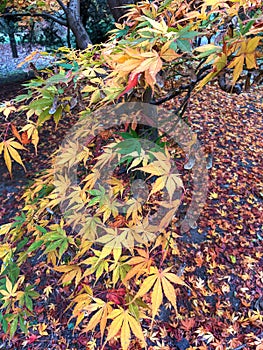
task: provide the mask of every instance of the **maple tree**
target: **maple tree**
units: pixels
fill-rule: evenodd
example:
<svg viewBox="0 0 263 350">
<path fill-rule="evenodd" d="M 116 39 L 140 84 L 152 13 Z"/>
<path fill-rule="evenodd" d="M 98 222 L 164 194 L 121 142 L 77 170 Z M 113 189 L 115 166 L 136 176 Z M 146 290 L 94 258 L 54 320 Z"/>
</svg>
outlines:
<svg viewBox="0 0 263 350">
<path fill-rule="evenodd" d="M 39 142 L 39 128 L 52 118 L 59 127 L 60 120 L 78 113 L 80 130 L 68 138 L 56 155 L 55 163 L 60 169 L 51 168 L 39 176 L 24 193 L 25 205 L 20 220 L 0 226 L 0 233 L 4 238 L 0 246 L 1 272 L 0 290 L 3 313 L 0 319 L 3 329 L 13 338 L 18 326 L 27 334 L 34 300 L 39 297 L 33 286 L 24 281 L 23 265 L 39 254 L 45 263 L 44 270 L 59 273 L 61 289 L 69 286 L 68 295 L 75 330 L 81 327 L 84 333 L 95 333 L 99 327 L 101 347 L 116 338 L 125 350 L 136 337 L 140 348 L 146 347 L 146 338 L 153 336 L 144 332 L 143 325 L 150 318 L 152 327 L 164 300 L 174 309 L 178 318 L 176 295 L 182 288 L 191 291 L 190 285 L 177 273 L 173 266 L 166 266 L 170 256 L 176 255 L 176 235 L 169 224 L 181 201 L 175 196 L 184 194 L 183 182 L 171 166 L 170 141 L 166 134 L 155 138 L 154 130 L 141 128 L 140 119 L 131 113 L 132 122 L 119 128 L 112 127 L 112 121 L 117 115 L 109 113 L 108 130 L 100 126 L 101 109 L 121 101 L 143 101 L 153 105 L 159 105 L 178 96 L 178 107 L 172 114 L 182 119 L 190 95 L 200 90 L 210 81 L 217 78 L 221 88 L 230 92 L 240 92 L 241 81 L 245 82 L 246 88 L 262 79 L 262 14 L 259 2 L 227 1 L 220 2 L 205 0 L 196 8 L 184 1 L 144 2 L 131 6 L 123 23 L 117 24 L 109 41 L 101 45 L 90 45 L 84 52 L 62 48 L 58 50 L 58 61 L 53 70 L 47 69 L 27 85 L 28 93 L 2 105 L 1 110 L 7 121 L 0 146 L 0 151 L 11 175 L 13 161 L 25 166 L 19 153 L 32 144 L 36 150 Z M 130 177 L 142 174 L 149 190 L 145 199 L 138 193 L 133 199 L 126 191 L 132 186 Z M 217 341 L 209 328 L 198 328 L 198 337 L 208 344 Z M 110 179 L 103 179 L 103 170 L 117 159 L 118 167 Z M 151 217 L 157 205 L 167 209 L 163 219 L 157 223 Z M 71 187 L 71 176 L 77 164 L 81 164 L 80 182 Z M 210 36 L 219 29 L 221 34 L 205 45 L 201 45 L 197 37 Z M 141 134 L 150 131 L 153 143 L 148 146 L 141 141 Z M 15 117 L 21 114 L 26 115 L 27 121 L 20 128 L 15 125 Z M 184 142 L 190 153 L 197 141 L 193 138 Z M 204 291 L 203 279 L 193 282 L 194 289 Z M 181 321 L 186 330 L 194 328 L 194 320 Z M 202 266 L 203 258 L 201 254 L 195 256 L 196 265 Z M 130 178 L 122 178 L 118 172 L 123 167 Z M 84 146 L 79 148 L 78 141 L 80 137 L 85 140 Z M 260 321 L 260 316 L 254 315 L 254 322 Z M 167 199 L 161 196 L 167 190 Z M 211 201 L 217 196 L 211 193 Z M 223 293 L 229 287 L 222 286 Z M 210 283 L 211 290 L 217 288 Z M 53 290 L 45 290 L 48 295 Z M 42 325 L 41 332 L 46 332 Z"/>
</svg>

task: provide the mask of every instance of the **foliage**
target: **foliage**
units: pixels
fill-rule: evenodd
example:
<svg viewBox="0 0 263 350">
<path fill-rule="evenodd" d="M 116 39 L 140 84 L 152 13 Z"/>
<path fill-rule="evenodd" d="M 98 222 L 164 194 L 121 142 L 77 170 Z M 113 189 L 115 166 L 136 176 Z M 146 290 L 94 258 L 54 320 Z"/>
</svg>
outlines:
<svg viewBox="0 0 263 350">
<path fill-rule="evenodd" d="M 15 101 L 6 102 L 0 109 L 7 120 L 0 145 L 0 151 L 11 175 L 12 160 L 24 166 L 19 152 L 32 144 L 37 149 L 39 140 L 38 131 L 45 122 L 52 118 L 58 126 L 61 119 L 78 113 L 81 121 L 89 126 L 85 135 L 87 145 L 79 150 L 74 138 L 70 148 L 61 148 L 57 160 L 64 170 L 61 176 L 57 176 L 54 168 L 45 171 L 24 194 L 25 201 L 24 214 L 13 223 L 0 226 L 0 234 L 4 237 L 0 249 L 2 279 L 0 291 L 3 313 L 0 319 L 3 330 L 13 337 L 19 324 L 21 331 L 27 332 L 32 314 L 32 300 L 38 297 L 20 268 L 28 261 L 32 262 L 40 256 L 45 263 L 43 268 L 60 274 L 60 284 L 62 288 L 69 286 L 68 295 L 76 329 L 81 328 L 83 332 L 95 332 L 99 329 L 102 348 L 114 338 L 118 338 L 123 349 L 128 349 L 133 336 L 137 339 L 141 348 L 146 346 L 144 322 L 150 318 L 152 327 L 164 300 L 177 311 L 176 295 L 179 288 L 190 288 L 183 278 L 177 275 L 173 266 L 164 266 L 169 262 L 167 257 L 176 253 L 174 240 L 176 236 L 167 223 L 181 201 L 171 199 L 177 190 L 182 188 L 182 182 L 178 174 L 171 171 L 171 155 L 165 142 L 150 149 L 141 144 L 135 136 L 141 127 L 135 122 L 121 129 L 102 130 L 89 116 L 100 107 L 124 100 L 140 100 L 158 105 L 174 97 L 183 95 L 179 107 L 175 112 L 182 116 L 189 97 L 193 91 L 197 91 L 215 78 L 219 78 L 221 87 L 234 91 L 240 81 L 245 80 L 260 79 L 262 60 L 262 14 L 259 2 L 215 1 L 203 1 L 197 9 L 182 1 L 144 2 L 131 7 L 124 24 L 117 24 L 109 41 L 102 45 L 90 46 L 84 51 L 78 52 L 64 48 L 58 50 L 56 67 L 42 71 L 36 79 L 27 84 L 28 94 L 18 96 Z M 149 176 L 146 181 L 149 191 L 148 198 L 130 198 L 131 177 L 123 179 L 120 175 L 121 166 L 131 174 L 141 172 Z M 149 219 L 157 204 L 168 209 L 167 217 L 156 225 L 151 225 Z M 102 168 L 110 164 L 117 156 L 119 166 L 110 180 L 106 183 L 101 176 Z M 69 192 L 70 175 L 76 164 L 80 164 L 80 183 Z M 20 129 L 15 124 L 15 118 L 20 115 L 26 115 L 25 125 Z M 206 36 L 214 39 L 208 44 L 203 46 L 197 38 Z M 162 202 L 162 193 L 165 189 L 168 193 L 169 202 Z M 64 208 L 67 221 L 62 218 L 59 208 Z M 104 152 L 99 153 L 96 147 L 99 143 Z M 88 215 L 83 222 L 83 209 Z M 214 33 L 220 30 L 221 34 L 213 38 Z"/>
</svg>

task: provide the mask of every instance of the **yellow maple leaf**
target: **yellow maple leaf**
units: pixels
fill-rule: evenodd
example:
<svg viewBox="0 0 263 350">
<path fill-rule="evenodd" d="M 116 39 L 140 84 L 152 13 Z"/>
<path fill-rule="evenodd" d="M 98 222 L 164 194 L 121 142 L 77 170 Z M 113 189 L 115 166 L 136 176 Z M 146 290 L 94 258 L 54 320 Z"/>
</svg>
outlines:
<svg viewBox="0 0 263 350">
<path fill-rule="evenodd" d="M 141 286 L 134 299 L 144 296 L 147 293 L 153 288 L 151 299 L 152 303 L 152 314 L 154 319 L 162 302 L 163 298 L 163 293 L 171 303 L 177 313 L 176 293 L 172 283 L 186 286 L 189 288 L 185 282 L 178 276 L 172 273 L 170 273 L 171 267 L 167 268 L 164 270 L 158 270 L 157 267 L 150 267 L 150 274 L 143 282 Z"/>
<path fill-rule="evenodd" d="M 19 154 L 17 150 L 21 150 L 25 149 L 21 144 L 15 141 L 14 140 L 13 142 L 14 138 L 12 138 L 5 141 L 3 141 L 0 151 L 1 151 L 2 148 L 4 152 L 4 159 L 9 172 L 12 177 L 12 159 L 16 161 L 18 163 L 23 166 L 23 167 L 26 172 L 26 169 Z"/>
<path fill-rule="evenodd" d="M 137 280 L 139 276 L 143 274 L 146 269 L 148 272 L 153 261 L 153 259 L 150 255 L 148 250 L 140 249 L 138 247 L 137 251 L 139 254 L 139 256 L 135 256 L 130 259 L 130 260 L 126 262 L 129 266 L 134 266 L 128 272 L 125 277 L 125 278 L 122 283 L 125 283 L 135 275 L 136 275 L 136 280 Z"/>
<path fill-rule="evenodd" d="M 50 286 L 46 286 L 48 287 L 45 287 L 43 291 L 46 296 L 49 297 L 49 295 L 52 291 L 53 288 Z"/>
<path fill-rule="evenodd" d="M 229 63 L 228 68 L 234 68 L 233 75 L 233 79 L 232 81 L 233 85 L 234 85 L 240 76 L 243 70 L 244 64 L 245 63 L 247 68 L 250 69 L 255 68 L 257 67 L 256 58 L 256 49 L 261 39 L 260 37 L 255 37 L 253 38 L 244 40 L 239 44 L 233 45 L 233 49 L 231 50 L 238 50 L 238 55 Z"/>
<path fill-rule="evenodd" d="M 64 265 L 60 266 L 56 266 L 55 265 L 54 270 L 60 272 L 64 272 L 64 274 L 62 278 L 61 279 L 62 283 L 68 283 L 75 279 L 75 285 L 77 286 L 82 278 L 82 273 L 81 268 L 77 265 Z"/>
<path fill-rule="evenodd" d="M 178 174 L 172 173 L 171 164 L 169 156 L 164 154 L 161 152 L 154 153 L 157 160 L 145 166 L 137 168 L 137 169 L 145 172 L 150 174 L 150 176 L 159 176 L 152 186 L 152 189 L 149 195 L 150 196 L 155 193 L 161 191 L 165 186 L 168 192 L 170 200 L 172 200 L 173 195 L 177 187 L 183 187 L 183 183 Z"/>
<path fill-rule="evenodd" d="M 119 192 L 122 197 L 123 192 L 125 188 L 125 187 L 122 180 L 120 180 L 115 177 L 111 177 L 108 181 L 107 179 L 107 183 L 112 186 L 113 194 L 114 195 L 118 194 Z"/>
<path fill-rule="evenodd" d="M 126 219 L 128 219 L 131 215 L 132 217 L 132 221 L 133 223 L 137 223 L 139 222 L 141 218 L 140 214 L 142 214 L 142 204 L 138 198 L 138 200 L 135 198 L 131 198 L 125 203 L 130 207 L 128 207 L 126 215 Z"/>
<path fill-rule="evenodd" d="M 100 324 L 101 341 L 102 341 L 106 326 L 107 323 L 107 319 L 109 315 L 112 311 L 112 306 L 111 308 L 110 302 L 106 302 L 99 298 L 93 298 L 94 302 L 86 307 L 85 311 L 89 312 L 93 312 L 96 311 L 90 319 L 88 324 L 83 328 L 82 332 L 88 332 L 95 329 L 98 324 Z"/>
<path fill-rule="evenodd" d="M 46 332 L 47 327 L 48 326 L 44 323 L 42 323 L 38 325 L 38 331 L 41 336 L 49 335 L 48 334 L 47 330 Z"/>
<path fill-rule="evenodd" d="M 215 192 L 211 192 L 209 198 L 210 199 L 218 199 L 218 193 Z"/>
<path fill-rule="evenodd" d="M 101 174 L 99 170 L 95 168 L 96 169 L 92 169 L 92 172 L 82 181 L 86 182 L 83 188 L 84 191 L 92 189 L 96 183 L 96 181 L 100 178 Z"/>
<path fill-rule="evenodd" d="M 121 331 L 120 335 L 121 345 L 123 350 L 127 350 L 130 344 L 131 338 L 131 332 L 141 341 L 144 348 L 146 345 L 145 339 L 142 330 L 140 323 L 130 312 L 127 308 L 125 311 L 122 307 L 118 309 L 114 309 L 109 315 L 108 318 L 113 319 L 108 332 L 107 338 L 102 348 L 103 350 L 107 342 L 114 337 Z"/>
</svg>

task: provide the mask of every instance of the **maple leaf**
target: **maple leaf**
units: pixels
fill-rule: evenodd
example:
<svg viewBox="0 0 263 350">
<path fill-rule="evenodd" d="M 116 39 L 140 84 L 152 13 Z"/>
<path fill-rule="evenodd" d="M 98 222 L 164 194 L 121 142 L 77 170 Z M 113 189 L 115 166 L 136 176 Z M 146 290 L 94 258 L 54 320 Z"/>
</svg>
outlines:
<svg viewBox="0 0 263 350">
<path fill-rule="evenodd" d="M 40 335 L 43 336 L 48 335 L 48 332 L 46 331 L 47 327 L 48 326 L 44 323 L 42 323 L 38 325 L 38 330 Z"/>
<path fill-rule="evenodd" d="M 109 271 L 112 271 L 112 280 L 114 287 L 120 278 L 123 284 L 123 281 L 127 273 L 130 269 L 131 268 L 128 264 L 126 260 L 127 260 L 128 256 L 122 256 L 118 262 L 117 263 L 115 262 L 110 266 Z"/>
<path fill-rule="evenodd" d="M 81 264 L 85 264 L 89 266 L 85 271 L 83 274 L 83 278 L 92 274 L 95 272 L 96 272 L 95 277 L 96 275 L 96 282 L 105 270 L 105 272 L 108 272 L 109 271 L 109 267 L 108 269 L 109 264 L 107 260 L 103 259 L 101 259 L 101 252 L 97 250 L 93 249 L 91 250 L 94 252 L 95 256 L 90 257 L 81 262 Z M 108 250 L 107 253 L 109 254 L 112 252 Z"/>
<path fill-rule="evenodd" d="M 24 145 L 31 143 L 31 141 L 28 136 L 27 132 L 25 131 L 26 132 L 22 132 L 21 137 L 21 143 Z"/>
<path fill-rule="evenodd" d="M 221 52 L 217 55 L 212 54 L 212 55 L 208 57 L 207 62 L 211 61 L 211 59 L 214 63 L 213 66 L 213 70 L 209 73 L 197 84 L 196 89 L 198 91 L 202 88 L 210 81 L 220 73 L 227 64 L 227 56 L 225 53 Z"/>
<path fill-rule="evenodd" d="M 80 153 L 79 152 L 77 156 L 78 162 L 82 161 L 84 164 L 85 166 L 87 162 L 87 161 L 89 158 L 91 154 L 91 151 L 89 150 L 90 149 L 84 146 L 81 152 Z"/>
<path fill-rule="evenodd" d="M 8 243 L 3 243 L 5 244 L 0 244 L 0 258 L 3 262 L 0 272 L 2 273 L 4 270 L 6 265 L 11 258 L 13 254 L 13 250 L 11 245 Z M 9 225 L 7 224 L 0 227 L 0 235 L 1 233 L 1 228 L 3 233 L 6 231 L 3 229 L 8 229 Z"/>
<path fill-rule="evenodd" d="M 30 345 L 28 344 L 32 344 L 39 338 L 41 337 L 34 334 L 32 334 L 23 342 L 23 346 Z"/>
<path fill-rule="evenodd" d="M 165 208 L 169 209 L 162 218 L 158 226 L 159 229 L 166 228 L 168 227 L 172 220 L 179 206 L 181 201 L 178 199 L 179 200 L 167 201 L 156 201 L 156 204 L 158 204 Z"/>
<path fill-rule="evenodd" d="M 112 162 L 112 161 L 116 155 L 116 152 L 114 152 L 114 148 L 116 147 L 117 143 L 114 142 L 110 144 L 103 148 L 103 152 L 104 151 L 101 155 L 96 158 L 96 164 L 93 166 L 96 168 L 100 167 L 101 168 L 107 163 Z"/>
<path fill-rule="evenodd" d="M 163 293 L 171 303 L 177 313 L 176 297 L 176 293 L 172 283 L 186 286 L 189 288 L 185 282 L 178 276 L 172 273 L 170 273 L 171 267 L 167 268 L 164 270 L 159 270 L 155 267 L 150 267 L 150 271 L 149 275 L 143 282 L 141 286 L 134 299 L 144 296 L 149 290 L 153 288 L 151 299 L 152 305 L 152 310 L 153 318 L 155 317 L 162 302 L 163 298 Z"/>
<path fill-rule="evenodd" d="M 157 152 L 153 155 L 158 159 L 145 166 L 137 168 L 137 169 L 145 172 L 150 174 L 150 177 L 154 176 L 159 176 L 152 186 L 152 189 L 149 195 L 150 196 L 155 193 L 161 191 L 166 186 L 169 196 L 170 200 L 172 200 L 173 195 L 177 187 L 183 187 L 183 183 L 179 176 L 179 174 L 175 174 L 171 172 L 171 164 L 169 155 L 167 153 L 166 155 L 161 152 Z"/>
<path fill-rule="evenodd" d="M 17 290 L 19 283 L 17 283 L 13 286 L 11 281 L 10 281 L 8 277 L 6 277 L 6 287 L 5 285 L 6 290 L 2 289 L 1 288 L 0 293 L 4 296 L 1 298 L 7 302 L 10 299 L 18 297 L 17 296 Z"/>
<path fill-rule="evenodd" d="M 123 96 L 125 94 L 129 92 L 138 84 L 138 81 L 139 73 L 138 73 L 134 75 L 130 74 L 128 81 L 128 83 L 125 89 L 119 96 L 119 98 Z"/>
<path fill-rule="evenodd" d="M 137 166 L 141 163 L 143 164 L 143 166 L 147 165 L 149 160 L 149 155 L 141 148 L 140 152 L 136 151 L 132 152 L 127 154 L 126 157 L 131 157 L 135 159 L 131 162 L 131 164 L 127 170 L 128 171 L 133 168 Z"/>
<path fill-rule="evenodd" d="M 173 49 L 170 48 L 170 46 L 173 41 L 169 41 L 163 45 L 160 52 L 160 57 L 164 60 L 168 62 L 170 62 L 182 56 L 182 54 L 180 54 L 176 53 Z"/>
<path fill-rule="evenodd" d="M 22 142 L 21 137 L 15 125 L 11 123 L 11 129 L 13 134 L 20 142 L 21 144 Z"/>
<path fill-rule="evenodd" d="M 156 232 L 160 230 L 156 226 L 149 224 L 149 220 L 147 215 L 142 221 L 137 221 L 134 225 L 133 222 L 129 222 L 127 230 L 129 230 L 131 234 L 129 236 L 134 238 L 132 239 L 139 243 L 144 244 L 148 242 L 153 242 L 156 238 Z"/>
<path fill-rule="evenodd" d="M 72 167 L 77 161 L 77 156 L 79 149 L 79 143 L 76 141 L 68 141 L 68 142 L 65 147 L 62 148 L 60 152 L 60 154 L 55 162 L 59 165 L 66 164 L 70 167 Z"/>
<path fill-rule="evenodd" d="M 218 199 L 218 193 L 214 192 L 211 192 L 209 196 L 209 199 Z"/>
<path fill-rule="evenodd" d="M 151 25 L 155 32 L 165 35 L 167 33 L 168 27 L 163 18 L 161 18 L 160 22 L 157 21 L 145 16 L 142 16 L 141 18 L 146 20 Z"/>
<path fill-rule="evenodd" d="M 64 284 L 71 282 L 74 278 L 75 280 L 75 286 L 77 287 L 82 278 L 82 273 L 81 268 L 77 265 L 63 265 L 61 266 L 55 266 L 53 269 L 56 271 L 60 272 L 64 272 L 64 276 L 61 278 L 61 282 Z"/>
<path fill-rule="evenodd" d="M 92 300 L 92 289 L 89 287 L 85 285 L 84 286 L 84 292 L 83 292 L 75 297 L 72 302 L 73 303 L 70 303 L 66 310 L 73 304 L 76 303 L 76 304 L 72 312 L 72 315 L 70 319 L 76 317 L 77 319 L 75 324 L 75 328 L 77 327 L 79 323 L 83 320 L 85 316 L 85 312 L 84 311 L 91 302 Z"/>
<path fill-rule="evenodd" d="M 112 310 L 111 302 L 106 302 L 99 298 L 93 298 L 94 303 L 92 303 L 86 306 L 85 309 L 86 312 L 91 313 L 95 312 L 91 318 L 90 319 L 87 325 L 82 329 L 82 333 L 85 333 L 95 329 L 98 324 L 100 324 L 101 339 L 101 343 L 104 335 L 104 334 L 107 322 L 107 319 Z"/>
<path fill-rule="evenodd" d="M 108 233 L 101 237 L 96 240 L 97 243 L 105 245 L 101 251 L 100 256 L 100 260 L 113 253 L 114 260 L 116 263 L 119 259 L 122 253 L 122 247 L 125 246 L 129 246 L 129 242 L 126 242 L 127 238 L 127 234 L 125 231 L 115 228 L 116 229 L 108 228 L 104 230 Z"/>
<path fill-rule="evenodd" d="M 53 290 L 52 286 L 48 286 L 46 287 L 45 287 L 43 291 L 46 296 L 49 297 L 49 295 L 52 291 Z"/>
<path fill-rule="evenodd" d="M 131 198 L 125 203 L 130 207 L 128 207 L 126 215 L 126 219 L 128 219 L 131 215 L 132 217 L 133 224 L 134 223 L 136 223 L 141 220 L 139 219 L 141 218 L 140 214 L 142 214 L 142 205 L 140 201 L 135 198 Z"/>
<path fill-rule="evenodd" d="M 23 150 L 25 149 L 22 145 L 15 141 L 14 140 L 13 142 L 14 138 L 11 138 L 11 139 L 4 141 L 1 143 L 0 144 L 0 156 L 3 151 L 4 153 L 4 159 L 9 172 L 12 177 L 12 159 L 16 161 L 18 163 L 23 166 L 23 167 L 26 172 L 26 169 L 19 154 L 17 150 Z"/>
<path fill-rule="evenodd" d="M 126 220 L 124 216 L 120 215 L 117 215 L 114 219 L 113 221 L 109 222 L 109 226 L 113 228 L 118 228 L 124 226 L 126 224 Z"/>
<path fill-rule="evenodd" d="M 241 42 L 239 45 L 238 50 L 239 55 L 237 56 L 229 63 L 228 68 L 234 68 L 232 83 L 234 85 L 238 79 L 241 74 L 243 70 L 244 63 L 246 63 L 246 67 L 249 69 L 255 68 L 257 67 L 256 58 L 256 49 L 261 39 L 260 37 L 255 37 Z M 236 47 L 232 49 L 236 51 Z"/>
<path fill-rule="evenodd" d="M 157 73 L 161 70 L 162 66 L 162 61 L 155 49 L 150 52 L 143 52 L 139 49 L 126 48 L 122 54 L 115 55 L 112 59 L 117 62 L 119 62 L 115 66 L 115 70 L 120 77 L 125 77 L 125 75 L 129 74 L 129 78 L 128 85 L 125 90 L 121 95 L 121 96 L 132 88 L 137 85 L 138 79 L 139 74 L 144 73 L 145 81 L 152 89 L 154 92 L 154 85 L 156 82 L 156 77 Z"/>
<path fill-rule="evenodd" d="M 106 342 L 115 337 L 120 331 L 120 335 L 121 345 L 123 350 L 127 350 L 129 346 L 131 339 L 131 332 L 141 341 L 143 346 L 146 346 L 145 338 L 144 337 L 140 323 L 135 318 L 130 312 L 129 309 L 125 310 L 122 308 L 114 309 L 108 316 L 108 318 L 113 319 L 109 328 L 109 329 L 106 341 L 101 349 L 104 349 Z"/>
<path fill-rule="evenodd" d="M 83 190 L 89 190 L 93 188 L 96 183 L 96 181 L 100 178 L 101 174 L 99 170 L 95 168 L 93 168 L 91 173 L 87 176 L 85 178 L 83 181 L 85 182 L 85 186 L 84 184 Z"/>
<path fill-rule="evenodd" d="M 103 213 L 103 223 L 104 223 L 109 219 L 111 215 L 115 218 L 118 214 L 118 208 L 121 204 L 112 198 L 108 197 L 110 196 L 105 196 L 104 199 L 102 206 L 97 210 L 97 214 Z"/>
<path fill-rule="evenodd" d="M 129 280 L 135 275 L 136 275 L 136 281 L 139 277 L 139 276 L 145 273 L 145 271 L 150 271 L 150 268 L 153 262 L 153 258 L 151 257 L 150 256 L 148 249 L 146 250 L 138 248 L 136 249 L 139 254 L 139 256 L 132 257 L 131 259 L 126 262 L 128 265 L 133 266 L 128 272 L 123 281 L 123 283 L 127 282 Z"/>
<path fill-rule="evenodd" d="M 181 320 L 182 327 L 184 330 L 189 331 L 194 327 L 195 323 L 195 319 L 193 318 L 189 318 L 187 319 Z"/>
<path fill-rule="evenodd" d="M 115 177 L 111 177 L 108 181 L 107 179 L 107 183 L 112 186 L 113 191 L 113 195 L 115 195 L 119 193 L 120 193 L 121 197 L 123 193 L 123 192 L 125 188 L 125 187 L 122 180 L 120 180 Z"/>
</svg>

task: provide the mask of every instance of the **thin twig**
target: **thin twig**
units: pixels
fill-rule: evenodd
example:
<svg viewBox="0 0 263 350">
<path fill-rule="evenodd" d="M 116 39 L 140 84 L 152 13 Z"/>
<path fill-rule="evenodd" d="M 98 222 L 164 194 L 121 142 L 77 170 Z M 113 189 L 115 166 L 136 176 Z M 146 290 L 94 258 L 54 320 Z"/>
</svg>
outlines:
<svg viewBox="0 0 263 350">
<path fill-rule="evenodd" d="M 34 17 L 41 17 L 45 18 L 50 19 L 59 24 L 67 27 L 67 21 L 60 19 L 57 17 L 51 14 L 47 13 L 36 13 L 24 12 L 26 13 L 20 12 L 22 13 L 5 13 L 1 15 L 1 16 L 5 18 L 10 17 L 23 17 L 27 16 Z"/>
</svg>

